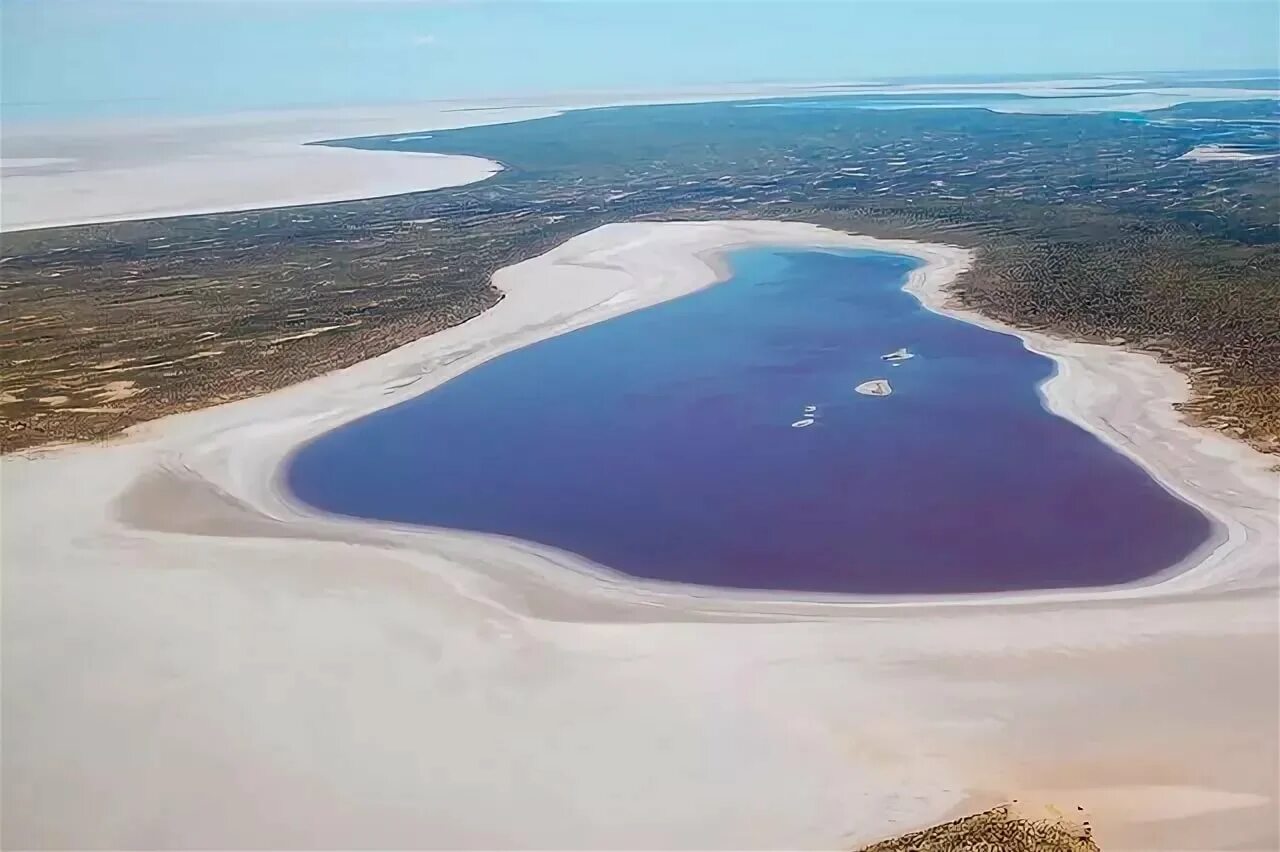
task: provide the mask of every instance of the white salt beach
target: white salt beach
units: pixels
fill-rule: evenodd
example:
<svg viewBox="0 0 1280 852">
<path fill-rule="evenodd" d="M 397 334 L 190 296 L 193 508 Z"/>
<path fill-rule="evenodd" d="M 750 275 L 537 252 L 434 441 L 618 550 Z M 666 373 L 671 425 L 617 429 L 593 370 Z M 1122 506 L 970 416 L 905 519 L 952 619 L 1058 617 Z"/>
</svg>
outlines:
<svg viewBox="0 0 1280 852">
<path fill-rule="evenodd" d="M 476 318 L 363 363 L 260 397 L 150 422 L 103 443 L 41 449 L 4 457 L 4 775 L 5 845 L 87 847 L 847 848 L 1019 797 L 1088 808 L 1102 849 L 1264 847 L 1275 839 L 1277 600 L 1277 476 L 1271 459 L 1221 434 L 1189 425 L 1172 405 L 1188 398 L 1186 378 L 1146 354 L 1015 330 L 951 304 L 946 287 L 972 260 L 960 247 L 849 235 L 796 221 L 607 224 L 493 276 L 506 298 Z M 1163 574 L 1129 586 L 985 595 L 869 598 L 723 590 L 640 581 L 532 544 L 494 536 L 345 519 L 309 511 L 282 488 L 281 466 L 300 443 L 350 420 L 424 392 L 505 351 L 712 285 L 728 276 L 726 253 L 749 245 L 874 249 L 920 258 L 905 287 L 930 309 L 1017 336 L 1058 365 L 1040 391 L 1047 407 L 1106 441 L 1213 520 L 1217 534 L 1205 549 Z"/>
</svg>

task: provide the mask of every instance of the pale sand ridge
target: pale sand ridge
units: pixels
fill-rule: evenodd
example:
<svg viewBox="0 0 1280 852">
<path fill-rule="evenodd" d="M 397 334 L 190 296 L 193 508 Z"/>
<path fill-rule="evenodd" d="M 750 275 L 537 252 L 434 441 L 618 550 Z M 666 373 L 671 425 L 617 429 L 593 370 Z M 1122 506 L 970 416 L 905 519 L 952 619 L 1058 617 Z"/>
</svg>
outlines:
<svg viewBox="0 0 1280 852">
<path fill-rule="evenodd" d="M 1243 150 L 1237 147 L 1212 144 L 1194 146 L 1177 159 L 1200 162 L 1231 162 L 1272 159 L 1280 158 L 1280 153 Z"/>
<path fill-rule="evenodd" d="M 863 600 L 719 590 L 634 581 L 562 554 L 507 539 L 326 517 L 300 506 L 279 487 L 280 465 L 300 442 L 353 418 L 418 394 L 506 350 L 708 286 L 725 275 L 724 251 L 752 244 L 885 249 L 924 258 L 908 288 L 932 308 L 946 311 L 944 288 L 970 259 L 958 248 L 853 237 L 797 222 L 716 222 L 607 225 L 494 276 L 507 298 L 476 319 L 352 367 L 265 396 L 145 424 L 104 446 L 65 447 L 3 459 L 4 846 L 239 847 L 848 848 L 1020 796 L 1090 811 L 1103 850 L 1276 847 L 1277 482 L 1270 459 L 1217 433 L 1186 426 L 1168 404 L 1187 392 L 1174 370 L 1122 349 L 1020 335 L 1060 364 L 1043 391 L 1049 405 L 1129 453 L 1164 483 L 1214 516 L 1221 533 L 1211 547 L 1156 582 L 1109 590 L 957 598 Z"/>
</svg>

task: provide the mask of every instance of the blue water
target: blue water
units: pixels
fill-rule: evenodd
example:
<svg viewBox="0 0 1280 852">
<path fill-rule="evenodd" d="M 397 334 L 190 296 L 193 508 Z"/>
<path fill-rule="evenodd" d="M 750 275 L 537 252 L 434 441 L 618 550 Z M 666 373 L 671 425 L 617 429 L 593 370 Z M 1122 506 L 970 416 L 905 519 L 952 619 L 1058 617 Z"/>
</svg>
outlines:
<svg viewBox="0 0 1280 852">
<path fill-rule="evenodd" d="M 732 254 L 733 279 L 716 287 L 535 344 L 481 365 L 433 391 L 330 432 L 301 448 L 288 469 L 289 484 L 301 499 L 323 510 L 370 518 L 497 533 L 551 545 L 639 577 L 733 587 L 860 593 L 946 593 L 1104 585 L 1136 580 L 1172 565 L 1209 537 L 1209 521 L 1090 434 L 1043 409 L 1035 387 L 1052 372 L 1052 362 L 1025 350 L 1019 340 L 928 312 L 899 288 L 915 261 L 893 254 L 755 249 Z M 874 377 L 890 379 L 893 395 L 874 398 L 854 393 L 854 386 Z M 879 357 L 904 345 L 917 356 L 894 367 Z M 806 406 L 816 406 L 813 426 L 794 429 Z"/>
</svg>

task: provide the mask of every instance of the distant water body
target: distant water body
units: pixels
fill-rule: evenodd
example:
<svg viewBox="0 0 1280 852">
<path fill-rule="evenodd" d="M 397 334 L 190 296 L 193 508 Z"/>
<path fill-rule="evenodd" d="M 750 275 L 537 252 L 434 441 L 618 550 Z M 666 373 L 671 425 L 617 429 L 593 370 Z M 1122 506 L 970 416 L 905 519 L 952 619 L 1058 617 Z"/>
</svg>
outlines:
<svg viewBox="0 0 1280 852">
<path fill-rule="evenodd" d="M 721 285 L 534 344 L 482 365 L 432 391 L 329 432 L 300 449 L 288 467 L 288 483 L 300 499 L 322 510 L 359 517 L 495 533 L 549 545 L 638 577 L 728 587 L 852 593 L 958 593 L 1106 585 L 1138 580 L 1177 563 L 1211 535 L 1207 519 L 1094 436 L 1045 410 L 1035 388 L 1053 372 L 1052 361 L 1027 351 L 1017 339 L 932 313 L 900 289 L 915 260 L 884 253 L 751 249 L 731 255 L 732 279 Z M 860 395 L 854 386 L 883 377 L 893 390 L 887 397 Z M 894 366 L 880 357 L 902 347 L 915 356 Z"/>
</svg>

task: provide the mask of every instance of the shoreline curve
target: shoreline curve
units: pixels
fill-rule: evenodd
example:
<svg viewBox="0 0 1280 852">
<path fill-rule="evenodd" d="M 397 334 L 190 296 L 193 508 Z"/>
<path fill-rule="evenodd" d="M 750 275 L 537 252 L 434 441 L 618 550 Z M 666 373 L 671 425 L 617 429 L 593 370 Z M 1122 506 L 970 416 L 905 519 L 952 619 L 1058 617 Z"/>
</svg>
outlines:
<svg viewBox="0 0 1280 852">
<path fill-rule="evenodd" d="M 1045 108 L 1046 104 L 1094 90 L 1112 95 L 1084 105 L 1107 111 L 1147 111 L 1186 102 L 1276 97 L 1269 90 L 1144 86 L 1138 80 L 1076 79 L 974 84 L 779 83 L 733 84 L 670 91 L 554 94 L 543 97 L 247 112 L 166 119 L 10 122 L 2 132 L 6 155 L 0 169 L 7 186 L 0 208 L 0 232 L 9 233 L 52 228 L 255 211 L 375 199 L 465 185 L 491 177 L 503 168 L 500 163 L 477 156 L 358 149 L 320 144 L 346 138 L 427 132 L 533 120 L 584 109 L 652 105 L 827 97 L 845 95 L 946 93 L 1023 95 L 1028 102 L 984 107 L 998 112 L 1071 114 L 1075 108 Z M 1130 83 L 1137 88 L 1096 89 L 1109 83 Z"/>
<path fill-rule="evenodd" d="M 280 486 L 281 464 L 299 443 L 347 421 L 419 394 L 481 362 L 534 341 L 714 284 L 726 276 L 725 251 L 752 245 L 877 249 L 924 258 L 907 287 L 932 308 L 953 314 L 945 288 L 970 260 L 965 249 L 852 236 L 797 222 L 728 221 L 605 225 L 494 275 L 506 298 L 481 316 L 363 363 L 259 397 L 145 423 L 104 444 L 46 448 L 4 457 L 4 844 L 12 846 L 174 846 L 191 839 L 216 847 L 420 846 L 423 838 L 454 847 L 846 848 L 1023 796 L 1088 810 L 1103 849 L 1222 843 L 1274 845 L 1274 677 L 1277 653 L 1276 477 L 1269 458 L 1222 435 L 1185 424 L 1168 403 L 1187 391 L 1179 374 L 1145 354 L 1016 332 L 1061 365 L 1041 391 L 1054 411 L 1079 418 L 1224 520 L 1224 540 L 1196 566 L 1144 586 L 940 599 L 825 599 L 643 584 L 506 538 L 344 519 L 302 510 Z"/>
<path fill-rule="evenodd" d="M 971 251 L 951 246 L 850 235 L 803 223 L 748 221 L 612 224 L 573 238 L 541 256 L 498 270 L 493 279 L 505 298 L 477 318 L 351 367 L 260 397 L 141 424 L 126 432 L 128 445 L 163 430 L 162 424 L 208 414 L 240 408 L 287 409 L 251 419 L 283 421 L 262 451 L 226 453 L 236 431 L 258 431 L 236 416 L 205 447 L 201 439 L 185 440 L 183 474 L 240 501 L 248 510 L 279 522 L 347 526 L 458 540 L 516 543 L 518 553 L 535 555 L 544 574 L 562 572 L 615 592 L 625 587 L 660 600 L 686 596 L 768 604 L 907 605 L 1081 600 L 1271 581 L 1280 573 L 1272 557 L 1280 545 L 1276 522 L 1265 515 L 1280 499 L 1268 491 L 1276 482 L 1266 456 L 1224 436 L 1186 424 L 1170 403 L 1186 397 L 1187 382 L 1178 372 L 1144 354 L 1017 329 L 953 304 L 946 288 L 971 262 Z M 288 490 L 283 474 L 295 450 L 307 441 L 351 421 L 421 394 L 477 365 L 534 342 L 713 285 L 729 277 L 726 254 L 743 247 L 790 247 L 875 250 L 915 257 L 923 263 L 909 273 L 902 289 L 931 311 L 1018 338 L 1030 350 L 1051 360 L 1056 369 L 1037 389 L 1047 410 L 1075 423 L 1134 462 L 1166 490 L 1200 510 L 1214 525 L 1210 538 L 1180 562 L 1142 580 L 1112 586 L 943 595 L 868 595 L 708 587 L 634 577 L 553 547 L 497 535 L 381 521 L 327 513 L 300 500 Z M 341 403 L 306 391 L 328 385 L 352 389 L 358 384 L 364 393 L 342 395 Z M 138 529 L 147 529 L 146 517 L 130 515 Z M 139 505 L 135 487 L 128 505 Z"/>
</svg>

